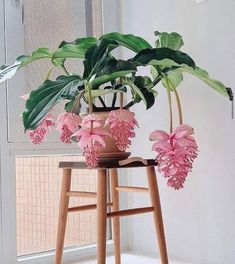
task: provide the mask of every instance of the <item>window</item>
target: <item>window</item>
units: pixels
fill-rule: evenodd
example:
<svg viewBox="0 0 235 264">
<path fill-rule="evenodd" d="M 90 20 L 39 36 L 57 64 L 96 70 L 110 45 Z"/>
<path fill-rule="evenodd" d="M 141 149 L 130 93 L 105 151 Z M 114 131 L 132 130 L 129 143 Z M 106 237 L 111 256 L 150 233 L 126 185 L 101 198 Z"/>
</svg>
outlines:
<svg viewBox="0 0 235 264">
<path fill-rule="evenodd" d="M 60 193 L 60 188 L 62 177 L 62 170 L 57 168 L 59 161 L 78 161 L 84 158 L 80 156 L 70 156 L 53 155 L 49 156 L 16 156 L 16 181 L 17 213 L 17 255 L 21 256 L 55 249 L 56 240 L 58 213 Z M 89 211 L 69 214 L 67 228 L 66 232 L 65 247 L 77 247 L 83 245 L 90 244 L 96 241 L 96 215 L 95 211 Z M 73 170 L 71 190 L 96 191 L 96 172 L 93 170 Z M 93 198 L 71 198 L 70 206 L 76 206 L 96 202 Z"/>
</svg>

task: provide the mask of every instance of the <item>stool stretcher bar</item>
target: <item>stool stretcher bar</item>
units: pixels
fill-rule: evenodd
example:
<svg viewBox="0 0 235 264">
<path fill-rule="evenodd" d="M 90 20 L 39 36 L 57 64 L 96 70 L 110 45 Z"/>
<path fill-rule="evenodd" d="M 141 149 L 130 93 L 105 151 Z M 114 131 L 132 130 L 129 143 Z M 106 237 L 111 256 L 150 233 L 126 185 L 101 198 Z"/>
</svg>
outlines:
<svg viewBox="0 0 235 264">
<path fill-rule="evenodd" d="M 97 197 L 97 193 L 93 192 L 76 191 L 75 191 L 68 191 L 66 194 L 67 196 L 72 197 L 84 197 L 91 198 L 95 198 Z"/>
<path fill-rule="evenodd" d="M 124 210 L 119 210 L 121 211 L 107 213 L 107 217 L 114 217 L 127 216 L 131 215 L 147 213 L 152 212 L 154 211 L 154 207 L 145 207 L 141 208 L 137 208 Z"/>
<path fill-rule="evenodd" d="M 89 204 L 91 205 L 86 205 L 74 207 L 68 208 L 68 212 L 84 211 L 89 210 L 93 210 L 97 209 L 97 204 Z M 113 205 L 113 203 L 107 203 L 107 207 L 112 207 Z"/>
<path fill-rule="evenodd" d="M 140 187 L 136 187 L 122 186 L 118 186 L 115 188 L 117 191 L 130 192 L 135 192 L 148 193 L 149 191 L 149 189 L 148 188 Z"/>
</svg>

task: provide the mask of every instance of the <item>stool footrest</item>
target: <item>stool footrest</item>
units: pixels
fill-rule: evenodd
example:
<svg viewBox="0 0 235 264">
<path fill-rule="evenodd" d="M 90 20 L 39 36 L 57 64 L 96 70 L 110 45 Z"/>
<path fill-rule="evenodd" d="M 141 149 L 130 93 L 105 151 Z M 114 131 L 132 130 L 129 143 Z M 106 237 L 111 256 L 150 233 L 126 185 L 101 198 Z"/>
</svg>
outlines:
<svg viewBox="0 0 235 264">
<path fill-rule="evenodd" d="M 154 207 L 145 207 L 141 208 L 137 208 L 124 210 L 113 212 L 107 213 L 107 217 L 115 217 L 126 216 L 138 214 L 147 213 L 154 211 Z"/>
<path fill-rule="evenodd" d="M 97 197 L 97 193 L 93 192 L 76 191 L 68 191 L 66 194 L 67 196 L 72 197 L 82 197 L 95 198 Z"/>
<path fill-rule="evenodd" d="M 142 187 L 138 187 L 122 186 L 117 186 L 115 189 L 118 191 L 131 192 L 135 192 L 148 193 L 149 189 L 147 188 Z"/>
<path fill-rule="evenodd" d="M 74 207 L 68 208 L 68 212 L 84 211 L 89 210 L 95 210 L 97 208 L 97 204 L 89 204 L 91 205 L 86 205 Z M 113 203 L 107 203 L 107 207 L 112 207 L 113 205 Z"/>
</svg>

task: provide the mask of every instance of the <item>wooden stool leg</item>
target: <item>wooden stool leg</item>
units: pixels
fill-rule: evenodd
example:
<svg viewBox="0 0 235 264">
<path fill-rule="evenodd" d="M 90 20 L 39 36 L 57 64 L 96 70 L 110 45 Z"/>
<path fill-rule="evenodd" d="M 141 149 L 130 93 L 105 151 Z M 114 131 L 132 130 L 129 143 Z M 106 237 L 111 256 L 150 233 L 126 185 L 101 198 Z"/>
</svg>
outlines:
<svg viewBox="0 0 235 264">
<path fill-rule="evenodd" d="M 120 239 L 120 218 L 118 217 L 114 217 L 112 218 L 113 230 L 113 235 L 115 251 L 115 264 L 121 264 L 121 258 Z M 118 185 L 118 173 L 117 169 L 110 169 L 110 176 L 112 199 L 113 206 L 112 209 L 114 211 L 119 211 L 119 193 L 116 189 L 116 188 Z"/>
<path fill-rule="evenodd" d="M 154 213 L 154 219 L 156 231 L 159 247 L 160 252 L 161 264 L 168 264 L 168 260 L 166 244 L 164 232 L 164 228 L 162 216 L 160 201 L 159 193 L 158 188 L 156 175 L 154 167 L 147 167 L 146 170 L 147 170 L 148 182 L 150 194 L 152 205 L 154 208 L 153 215 Z"/>
<path fill-rule="evenodd" d="M 106 169 L 98 169 L 97 182 L 97 264 L 105 264 L 106 260 L 106 235 L 107 215 L 107 180 Z"/>
<path fill-rule="evenodd" d="M 56 249 L 55 260 L 55 264 L 61 264 L 62 257 L 63 251 L 65 234 L 67 219 L 68 210 L 69 202 L 69 198 L 66 194 L 69 190 L 70 192 L 71 180 L 71 169 L 63 169 L 63 175 L 61 189 L 60 202 L 59 217 L 58 221 L 57 240 Z"/>
</svg>

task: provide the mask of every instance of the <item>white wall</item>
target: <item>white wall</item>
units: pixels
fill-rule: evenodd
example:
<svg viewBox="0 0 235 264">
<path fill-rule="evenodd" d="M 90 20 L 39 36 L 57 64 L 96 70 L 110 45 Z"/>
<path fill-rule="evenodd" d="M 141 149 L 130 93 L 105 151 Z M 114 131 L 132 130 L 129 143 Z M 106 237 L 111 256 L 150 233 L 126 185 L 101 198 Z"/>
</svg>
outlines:
<svg viewBox="0 0 235 264">
<path fill-rule="evenodd" d="M 197 264 L 235 264 L 235 193 L 234 189 L 235 183 L 235 120 L 231 120 L 230 109 L 230 103 L 224 98 L 211 90 L 201 82 L 192 77 L 187 77 L 185 83 L 179 90 L 182 98 L 185 122 L 195 128 L 196 136 L 200 150 L 199 158 L 195 162 L 193 171 L 190 175 L 183 190 L 175 191 L 168 188 L 164 179 L 158 175 L 169 255 L 173 257 Z M 131 0 L 127 1 L 121 0 L 121 28 L 122 32 L 140 35 L 154 43 L 153 31 L 176 31 L 184 36 L 185 44 L 184 51 L 188 52 L 196 61 L 198 65 L 205 68 L 215 77 L 229 86 L 234 87 L 235 79 L 235 36 L 234 32 L 235 18 L 234 14 L 235 6 L 235 0 L 209 0 L 204 3 L 198 4 L 192 0 Z M 147 140 L 149 133 L 155 129 L 168 129 L 167 103 L 163 88 L 159 87 L 160 94 L 153 109 L 145 112 L 142 103 L 134 108 L 141 128 L 138 132 L 132 148 L 133 155 L 141 155 L 145 157 L 153 157 L 154 154 L 150 151 L 151 145 Z M 156 252 L 155 247 L 155 239 L 152 222 L 149 215 L 132 217 L 131 224 L 131 249 L 146 251 L 152 253 Z M 132 185 L 141 185 L 146 183 L 145 178 L 134 170 L 131 174 Z M 134 206 L 147 204 L 148 200 L 135 195 L 132 201 Z"/>
</svg>

